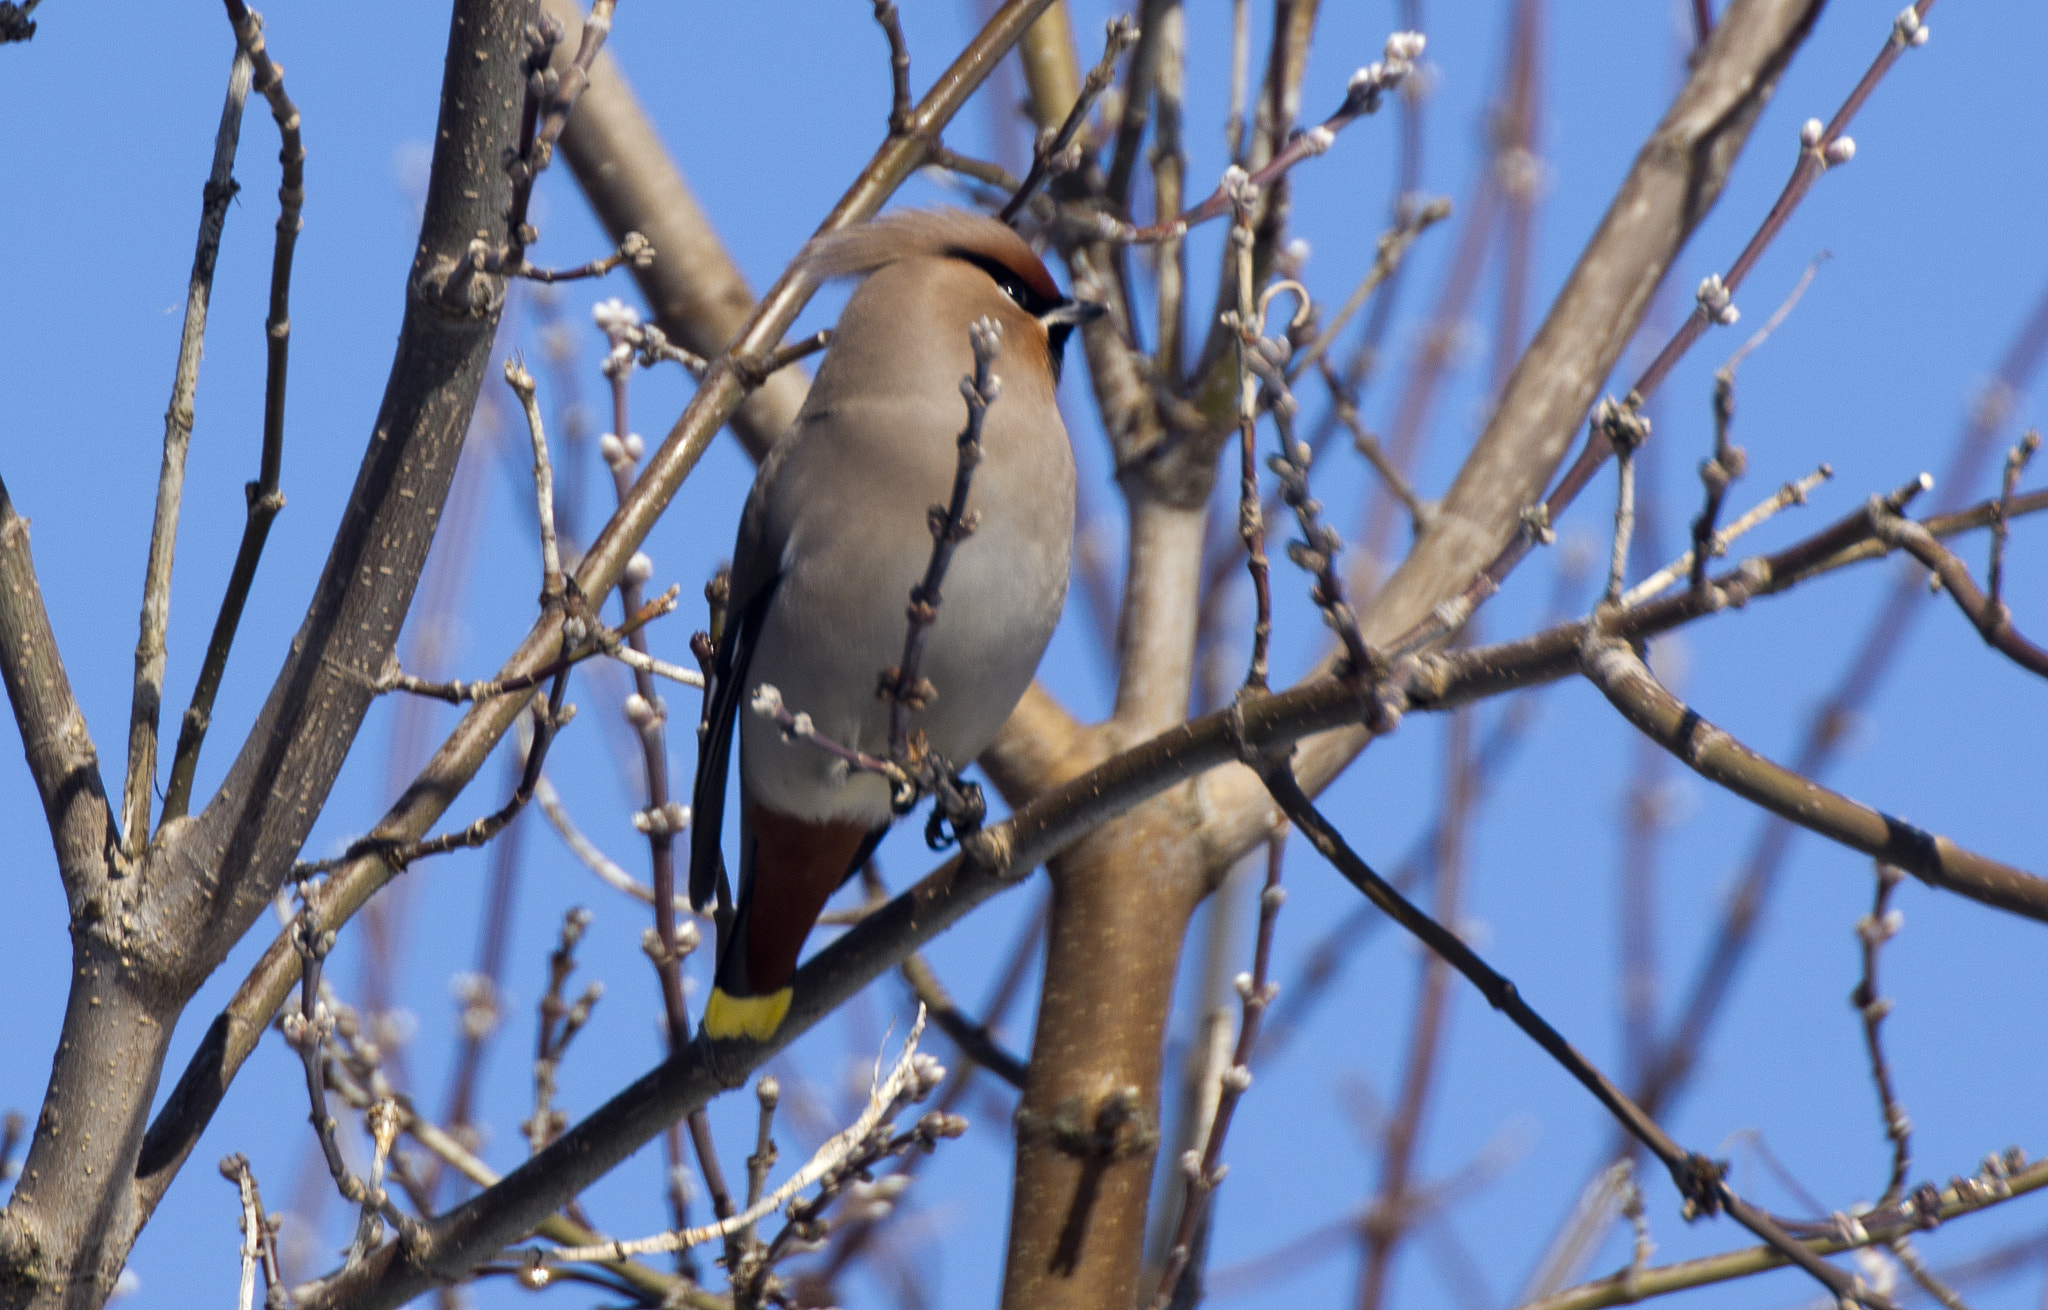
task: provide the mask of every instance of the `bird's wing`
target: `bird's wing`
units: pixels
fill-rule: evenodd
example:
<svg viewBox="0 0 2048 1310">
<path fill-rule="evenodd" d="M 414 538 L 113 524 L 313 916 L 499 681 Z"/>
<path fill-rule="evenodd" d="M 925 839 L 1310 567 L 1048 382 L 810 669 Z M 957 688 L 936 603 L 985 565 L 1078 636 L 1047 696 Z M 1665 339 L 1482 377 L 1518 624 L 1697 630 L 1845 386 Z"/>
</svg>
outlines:
<svg viewBox="0 0 2048 1310">
<path fill-rule="evenodd" d="M 715 652 L 705 696 L 705 719 L 701 730 L 692 804 L 689 894 L 692 906 L 700 911 L 710 904 L 716 890 L 726 881 L 722 850 L 722 824 L 733 733 L 756 639 L 780 579 L 771 577 L 730 616 Z"/>
<path fill-rule="evenodd" d="M 774 515 L 770 502 L 775 481 L 792 448 L 791 433 L 775 445 L 763 461 L 742 510 L 730 573 L 727 620 L 715 650 L 706 688 L 692 803 L 689 893 L 693 907 L 702 911 L 721 887 L 728 902 L 730 896 L 722 850 L 722 821 L 736 718 L 741 709 L 755 644 L 781 580 L 781 555 L 789 528 Z"/>
</svg>

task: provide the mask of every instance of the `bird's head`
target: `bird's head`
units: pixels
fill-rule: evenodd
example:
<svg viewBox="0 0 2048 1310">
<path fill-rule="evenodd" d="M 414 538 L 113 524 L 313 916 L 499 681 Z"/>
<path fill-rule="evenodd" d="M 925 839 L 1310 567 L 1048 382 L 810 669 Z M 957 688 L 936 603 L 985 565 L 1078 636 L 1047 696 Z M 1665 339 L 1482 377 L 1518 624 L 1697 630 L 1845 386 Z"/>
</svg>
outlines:
<svg viewBox="0 0 2048 1310">
<path fill-rule="evenodd" d="M 903 259 L 922 256 L 957 260 L 977 268 L 999 292 L 1043 329 L 1054 382 L 1060 377 L 1065 346 L 1074 329 L 1103 315 L 1104 305 L 1064 296 L 1036 252 L 1012 228 L 991 218 L 952 208 L 898 211 L 857 226 L 814 239 L 801 260 L 808 271 L 819 280 L 866 273 Z"/>
</svg>

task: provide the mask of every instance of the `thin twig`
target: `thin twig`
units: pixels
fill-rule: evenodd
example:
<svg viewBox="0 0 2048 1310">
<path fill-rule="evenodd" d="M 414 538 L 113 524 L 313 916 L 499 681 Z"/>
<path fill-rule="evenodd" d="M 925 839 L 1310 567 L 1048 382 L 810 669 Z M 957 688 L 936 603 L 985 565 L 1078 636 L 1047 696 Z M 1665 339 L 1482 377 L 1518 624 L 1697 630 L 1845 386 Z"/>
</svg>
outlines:
<svg viewBox="0 0 2048 1310">
<path fill-rule="evenodd" d="M 553 497 L 553 472 L 537 398 L 535 380 L 518 359 L 509 357 L 504 364 L 504 378 L 518 398 L 525 413 L 533 454 L 533 471 L 543 572 L 541 602 L 544 607 L 559 603 L 566 589 L 555 523 Z"/>
<path fill-rule="evenodd" d="M 1344 545 L 1336 531 L 1320 518 L 1321 505 L 1309 493 L 1308 472 L 1313 453 L 1307 444 L 1292 439 L 1293 401 L 1283 393 L 1271 405 L 1284 453 L 1267 461 L 1279 479 L 1281 500 L 1294 511 L 1303 539 L 1287 543 L 1290 559 L 1317 579 L 1310 595 L 1344 646 L 1346 660 L 1340 676 L 1371 674 L 1381 668 L 1379 657 L 1365 641 L 1335 562 Z M 1268 376 L 1267 387 L 1274 387 L 1276 379 Z"/>
<path fill-rule="evenodd" d="M 1367 460 L 1384 484 L 1409 514 L 1413 531 L 1418 535 L 1428 527 L 1435 513 L 1435 505 L 1421 497 L 1383 447 L 1376 435 L 1366 428 L 1342 379 L 1324 363 L 1321 373 L 1330 391 L 1333 410 L 1339 422 L 1351 432 L 1355 449 Z"/>
<path fill-rule="evenodd" d="M 667 705 L 654 686 L 651 668 L 635 667 L 635 691 L 622 708 L 640 743 L 647 804 L 633 822 L 648 837 L 654 926 L 642 945 L 656 971 L 670 1052 L 679 1052 L 690 1040 L 691 1034 L 680 961 L 698 944 L 699 934 L 693 922 L 678 926 L 674 850 L 675 835 L 688 823 L 688 808 L 671 799 L 666 740 Z M 630 425 L 631 367 L 636 350 L 643 363 L 669 349 L 658 328 L 640 322 L 636 313 L 615 298 L 594 308 L 592 317 L 611 347 L 602 370 L 611 384 L 614 432 L 600 442 L 620 507 L 629 503 L 638 469 L 639 442 Z M 707 1116 L 700 1110 L 687 1116 L 692 1145 L 715 1215 L 722 1220 L 735 1211 Z M 641 586 L 653 569 L 644 553 L 636 553 L 616 583 L 623 613 L 635 614 L 641 606 Z M 628 635 L 628 646 L 644 658 L 649 654 L 645 632 L 637 629 Z M 728 1265 L 739 1255 L 738 1246 L 727 1244 Z"/>
<path fill-rule="evenodd" d="M 638 881 L 587 838 L 574 822 L 544 772 L 536 788 L 535 801 L 563 841 L 583 864 L 608 885 L 633 898 L 651 906 L 653 899 L 652 888 Z M 693 914 L 685 896 L 676 896 L 675 901 L 678 913 Z"/>
<path fill-rule="evenodd" d="M 997 215 L 1000 221 L 1011 225 L 1049 175 L 1070 171 L 1078 162 L 1068 156 L 1096 101 L 1114 78 L 1116 61 L 1140 38 L 1137 26 L 1128 15 L 1118 15 L 1107 22 L 1104 53 L 1084 79 L 1077 98 L 1057 132 L 1035 143 L 1032 165 L 1021 183 Z"/>
<path fill-rule="evenodd" d="M 565 913 L 556 948 L 549 955 L 549 983 L 539 1003 L 535 1061 L 533 1067 L 534 1109 L 522 1126 L 531 1154 L 537 1154 L 565 1130 L 568 1118 L 553 1106 L 557 1073 L 567 1049 L 604 993 L 601 983 L 590 983 L 574 1003 L 567 1001 L 564 988 L 576 965 L 575 952 L 593 917 L 588 910 L 578 906 Z"/>
<path fill-rule="evenodd" d="M 894 0 L 874 0 L 874 20 L 882 27 L 889 45 L 892 86 L 892 101 L 887 125 L 892 136 L 908 131 L 913 103 L 909 83 L 910 55 Z"/>
<path fill-rule="evenodd" d="M 974 473 L 983 457 L 981 437 L 988 409 L 1000 396 L 1001 383 L 992 370 L 1001 345 L 1001 329 L 994 319 L 982 318 L 971 327 L 969 335 L 974 359 L 974 375 L 962 379 L 960 390 L 968 411 L 967 422 L 957 440 L 957 463 L 949 501 L 945 506 L 932 506 L 927 517 L 934 542 L 923 579 L 910 591 L 909 620 L 901 659 L 896 667 L 883 671 L 878 690 L 890 704 L 889 745 L 892 760 L 905 763 L 912 759 L 909 725 L 910 712 L 923 708 L 935 692 L 920 674 L 925 647 L 941 601 L 940 589 L 956 547 L 976 530 L 980 514 L 966 509 Z"/>
<path fill-rule="evenodd" d="M 1246 105 L 1249 81 L 1250 32 L 1247 0 L 1233 0 L 1230 92 L 1225 134 L 1227 152 L 1233 163 L 1243 163 L 1246 139 Z"/>
<path fill-rule="evenodd" d="M 2041 445 L 2040 432 L 2031 430 L 2009 451 L 2005 463 L 1997 512 L 1993 520 L 1987 590 L 1988 603 L 1995 612 L 2005 611 L 2002 599 L 2005 553 L 2009 529 L 2008 522 L 2009 512 L 2018 479 Z"/>
<path fill-rule="evenodd" d="M 534 738 L 519 785 L 505 805 L 457 831 L 410 843 L 374 835 L 355 841 L 338 857 L 294 864 L 291 876 L 295 882 L 332 872 L 360 858 L 373 857 L 396 871 L 422 858 L 482 846 L 496 836 L 526 806 L 538 784 L 541 765 L 556 732 L 574 715 L 564 707 L 567 679 L 566 670 L 557 674 L 546 703 L 533 705 Z"/>
<path fill-rule="evenodd" d="M 1201 1152 L 1189 1151 L 1179 1163 L 1187 1184 L 1179 1219 L 1152 1304 L 1154 1310 L 1164 1310 L 1172 1301 L 1192 1257 L 1196 1235 L 1214 1192 L 1228 1172 L 1221 1153 L 1236 1107 L 1253 1079 L 1248 1065 L 1256 1048 L 1262 1016 L 1280 990 L 1269 978 L 1276 918 L 1287 896 L 1281 883 L 1287 829 L 1282 824 L 1268 841 L 1266 880 L 1259 901 L 1259 914 L 1252 971 L 1238 975 L 1235 984 L 1241 1003 L 1240 1027 L 1230 1061 L 1220 1078 L 1221 1093 Z"/>
<path fill-rule="evenodd" d="M 747 1159 L 748 1180 L 746 1206 L 749 1211 L 761 1202 L 768 1176 L 778 1158 L 778 1151 L 772 1136 L 774 1117 L 780 1098 L 780 1083 L 773 1075 L 764 1075 L 756 1082 L 756 1098 L 759 1107 L 755 1150 Z M 749 1224 L 735 1234 L 737 1245 L 743 1250 L 752 1251 L 757 1246 L 753 1225 Z"/>
<path fill-rule="evenodd" d="M 524 261 L 509 275 L 544 284 L 551 284 L 604 277 L 623 264 L 630 264 L 636 271 L 652 268 L 657 255 L 655 248 L 641 233 L 629 231 L 624 235 L 615 251 L 569 269 L 558 270 L 543 268 Z"/>
<path fill-rule="evenodd" d="M 1635 520 L 1635 471 L 1632 446 L 1617 444 L 1618 484 L 1614 527 L 1608 579 L 1604 595 L 1604 603 L 1618 606 L 1622 594 Z M 1701 569 L 1702 585 L 1704 574 Z"/>
<path fill-rule="evenodd" d="M 779 347 L 759 363 L 758 368 L 749 364 L 750 376 L 761 381 L 782 369 L 822 351 L 831 343 L 832 329 L 821 329 L 814 333 Z"/>
<path fill-rule="evenodd" d="M 327 1106 L 323 1051 L 334 1030 L 335 1017 L 320 999 L 322 967 L 335 942 L 335 933 L 323 927 L 318 907 L 310 902 L 301 910 L 293 930 L 293 942 L 302 962 L 301 1005 L 298 1012 L 285 1014 L 280 1024 L 286 1041 L 300 1054 L 310 1106 L 309 1117 L 336 1188 L 345 1199 L 364 1208 L 345 1263 L 353 1267 L 380 1239 L 379 1215 L 388 1220 L 403 1234 L 414 1235 L 419 1226 L 393 1203 L 381 1185 L 381 1160 L 376 1177 L 368 1184 L 351 1172 L 342 1154 L 337 1135 L 338 1124 Z"/>
<path fill-rule="evenodd" d="M 1705 491 L 1705 504 L 1692 526 L 1691 583 L 1695 590 L 1705 587 L 1707 564 L 1715 537 L 1716 524 L 1727 488 L 1745 473 L 1748 459 L 1743 448 L 1730 442 L 1729 433 L 1734 414 L 1734 384 L 1737 370 L 1748 355 L 1761 346 L 1789 315 L 1811 283 L 1820 263 L 1828 257 L 1826 251 L 1809 264 L 1797 283 L 1764 326 L 1735 351 L 1715 374 L 1713 396 L 1715 446 L 1713 454 L 1700 465 L 1700 475 Z"/>
<path fill-rule="evenodd" d="M 255 1282 L 258 1269 L 262 1271 L 266 1305 L 271 1290 L 280 1286 L 281 1277 L 276 1244 L 276 1232 L 264 1210 L 254 1173 L 246 1156 L 235 1153 L 224 1158 L 220 1165 L 221 1175 L 237 1185 L 241 1210 L 241 1230 L 244 1234 L 238 1302 L 239 1310 L 252 1310 L 255 1303 Z"/>
<path fill-rule="evenodd" d="M 1936 540 L 1924 526 L 1899 516 L 1896 512 L 1877 512 L 1872 515 L 1877 536 L 1888 544 L 1905 550 L 1922 564 L 1928 567 L 1987 644 L 2000 651 L 2021 667 L 2048 678 L 2048 651 L 2020 634 L 2012 623 L 2010 606 L 1990 600 L 1978 590 L 1963 561 Z M 2001 494 L 2000 507 L 2010 507 L 2010 498 Z"/>
<path fill-rule="evenodd" d="M 930 1014 L 933 1022 L 972 1061 L 1012 1087 L 1022 1091 L 1028 1072 L 1026 1062 L 1003 1047 L 986 1024 L 975 1020 L 960 1008 L 921 953 L 913 952 L 904 959 L 900 971 L 913 993 Z"/>
<path fill-rule="evenodd" d="M 1268 668 L 1272 615 L 1269 562 L 1264 549 L 1265 534 L 1256 458 L 1256 431 L 1258 380 L 1252 368 L 1252 353 L 1259 348 L 1262 328 L 1255 303 L 1251 204 L 1238 203 L 1230 235 L 1236 279 L 1237 301 L 1236 361 L 1238 374 L 1237 414 L 1241 465 L 1238 530 L 1255 596 L 1251 651 L 1244 686 L 1251 691 L 1264 692 L 1269 686 Z"/>
<path fill-rule="evenodd" d="M 1729 545 L 1785 508 L 1805 504 L 1810 493 L 1819 485 L 1833 476 L 1832 466 L 1823 463 L 1815 472 L 1785 485 L 1733 522 L 1715 533 L 1707 554 L 1710 559 L 1724 556 Z M 1698 568 L 1698 553 L 1694 550 L 1689 550 L 1672 562 L 1645 578 L 1621 596 L 1620 603 L 1625 609 L 1655 597 Z"/>
<path fill-rule="evenodd" d="M 190 275 L 172 392 L 166 413 L 162 456 L 135 656 L 128 754 L 121 815 L 123 860 L 137 862 L 149 844 L 151 804 L 155 790 L 159 724 L 166 658 L 165 639 L 169 621 L 171 579 L 187 458 L 194 424 L 194 405 L 215 268 L 226 215 L 239 186 L 232 176 L 245 103 L 253 79 L 253 63 L 246 48 L 236 46 L 210 172 L 204 186 L 197 245 Z"/>
<path fill-rule="evenodd" d="M 253 61 L 253 89 L 266 98 L 280 134 L 281 176 L 266 325 L 267 347 L 263 438 L 257 479 L 245 486 L 246 512 L 243 534 L 187 710 L 183 717 L 164 796 L 160 823 L 186 814 L 198 762 L 217 694 L 272 523 L 285 504 L 280 487 L 290 335 L 289 294 L 296 240 L 303 226 L 305 152 L 299 112 L 285 89 L 281 68 L 269 57 L 260 17 L 238 0 L 228 0 L 227 7 L 239 43 Z"/>
<path fill-rule="evenodd" d="M 1889 1207 L 1903 1195 L 1911 1160 L 1911 1122 L 1897 1097 L 1881 1040 L 1880 1026 L 1892 1009 L 1892 1002 L 1878 991 L 1878 964 L 1882 947 L 1902 927 L 1902 915 L 1889 909 L 1890 896 L 1906 874 L 1895 866 L 1878 862 L 1873 911 L 1857 921 L 1856 931 L 1861 947 L 1864 974 L 1849 998 L 1860 1018 L 1886 1133 L 1893 1147 L 1891 1174 L 1875 1208 Z"/>
<path fill-rule="evenodd" d="M 1362 1310 L 1378 1310 L 1383 1304 L 1398 1245 L 1419 1217 L 1439 1207 L 1418 1205 L 1413 1175 L 1429 1093 L 1435 1082 L 1451 1000 L 1449 966 L 1439 957 L 1427 953 L 1423 959 L 1400 1097 L 1382 1136 L 1382 1178 L 1361 1230 L 1366 1248 L 1357 1303 Z M 1471 725 L 1473 709 L 1455 711 L 1445 737 L 1444 820 L 1437 828 L 1435 918 L 1440 923 L 1459 922 L 1467 832 L 1474 801 Z"/>
<path fill-rule="evenodd" d="M 679 585 L 633 609 L 620 627 L 612 629 L 583 614 L 578 617 L 587 630 L 585 642 L 561 657 L 527 673 L 503 678 L 468 681 L 458 679 L 437 681 L 405 673 L 394 657 L 372 687 L 380 694 L 397 690 L 454 704 L 481 701 L 516 692 L 529 691 L 587 659 L 602 655 L 619 660 L 630 668 L 698 689 L 704 685 L 703 675 L 637 652 L 625 643 L 646 624 L 675 611 L 680 593 Z"/>
<path fill-rule="evenodd" d="M 1426 41 L 1420 33 L 1396 32 L 1387 39 L 1383 60 L 1362 68 L 1351 78 L 1343 104 L 1321 123 L 1298 132 L 1266 164 L 1248 175 L 1241 184 L 1264 192 L 1302 160 L 1326 152 L 1343 129 L 1358 119 L 1376 113 L 1387 93 L 1397 89 L 1412 72 Z M 1099 214 L 1097 221 L 1100 239 L 1125 244 L 1151 244 L 1183 236 L 1190 228 L 1228 213 L 1233 205 L 1231 172 L 1244 172 L 1233 164 L 1233 170 L 1226 170 L 1225 181 L 1202 202 L 1173 218 L 1139 228 Z"/>
<path fill-rule="evenodd" d="M 678 363 L 695 378 L 702 379 L 710 366 L 707 360 L 671 342 L 661 328 L 652 323 L 643 323 L 637 311 L 615 296 L 592 307 L 593 319 L 609 341 L 611 347 L 600 370 L 615 383 L 620 373 L 633 367 L 652 368 L 663 362 Z M 615 440 L 627 441 L 629 433 L 615 433 Z M 607 464 L 618 462 L 614 456 L 607 452 Z M 763 369 L 758 375 L 763 378 L 773 369 Z"/>
<path fill-rule="evenodd" d="M 526 268 L 525 250 L 539 235 L 526 221 L 536 179 L 550 164 L 554 148 L 580 95 L 589 86 L 589 72 L 609 33 L 616 0 L 594 0 L 581 31 L 577 52 L 569 66 L 559 73 L 548 66 L 554 49 L 565 35 L 547 14 L 529 31 L 528 83 L 522 121 L 522 137 L 519 151 L 506 163 L 513 187 L 504 246 L 490 252 L 487 270 L 519 274 Z"/>
</svg>

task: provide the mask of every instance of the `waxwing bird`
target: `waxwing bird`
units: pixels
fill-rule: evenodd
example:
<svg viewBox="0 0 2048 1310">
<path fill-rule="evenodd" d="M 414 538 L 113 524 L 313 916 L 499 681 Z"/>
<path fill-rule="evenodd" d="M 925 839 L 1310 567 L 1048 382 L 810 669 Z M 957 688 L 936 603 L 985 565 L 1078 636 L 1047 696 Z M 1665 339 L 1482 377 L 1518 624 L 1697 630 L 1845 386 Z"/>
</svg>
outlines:
<svg viewBox="0 0 2048 1310">
<path fill-rule="evenodd" d="M 801 947 L 827 900 L 870 856 L 893 819 L 887 782 L 848 767 L 747 708 L 757 688 L 771 683 L 791 711 L 809 714 L 820 736 L 874 755 L 888 754 L 889 703 L 877 696 L 878 674 L 901 658 L 907 603 L 932 551 L 926 507 L 947 501 L 966 415 L 960 384 L 974 369 L 969 327 L 985 316 L 1000 326 L 999 396 L 987 413 L 970 502 L 980 524 L 954 555 L 920 670 L 938 693 L 909 719 L 938 754 L 961 765 L 983 752 L 1028 686 L 1064 604 L 1075 513 L 1075 465 L 1054 395 L 1065 341 L 1074 327 L 1102 310 L 1065 298 L 1028 244 L 1001 222 L 955 210 L 906 211 L 815 240 L 801 258 L 815 278 L 864 276 L 842 314 L 800 415 L 762 463 L 738 527 L 725 629 L 715 649 L 694 789 L 690 898 L 702 910 L 724 880 L 721 831 L 731 739 L 739 722 L 741 855 L 736 908 L 721 943 L 703 1030 L 713 1038 L 770 1036 L 782 1024 Z"/>
</svg>

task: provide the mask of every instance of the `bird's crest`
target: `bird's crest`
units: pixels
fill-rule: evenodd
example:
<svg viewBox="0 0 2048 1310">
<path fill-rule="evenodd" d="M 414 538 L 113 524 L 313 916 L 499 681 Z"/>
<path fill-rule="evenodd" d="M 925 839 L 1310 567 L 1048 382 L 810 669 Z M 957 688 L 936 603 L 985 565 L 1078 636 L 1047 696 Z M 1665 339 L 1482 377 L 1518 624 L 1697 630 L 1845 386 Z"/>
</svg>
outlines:
<svg viewBox="0 0 2048 1310">
<path fill-rule="evenodd" d="M 1042 261 L 1020 235 L 996 219 L 954 208 L 901 210 L 852 227 L 813 238 L 799 261 L 819 280 L 863 274 L 908 257 L 923 255 L 963 258 L 976 263 L 993 263 L 1012 273 L 1043 301 L 1056 304 L 1064 298 Z"/>
</svg>

